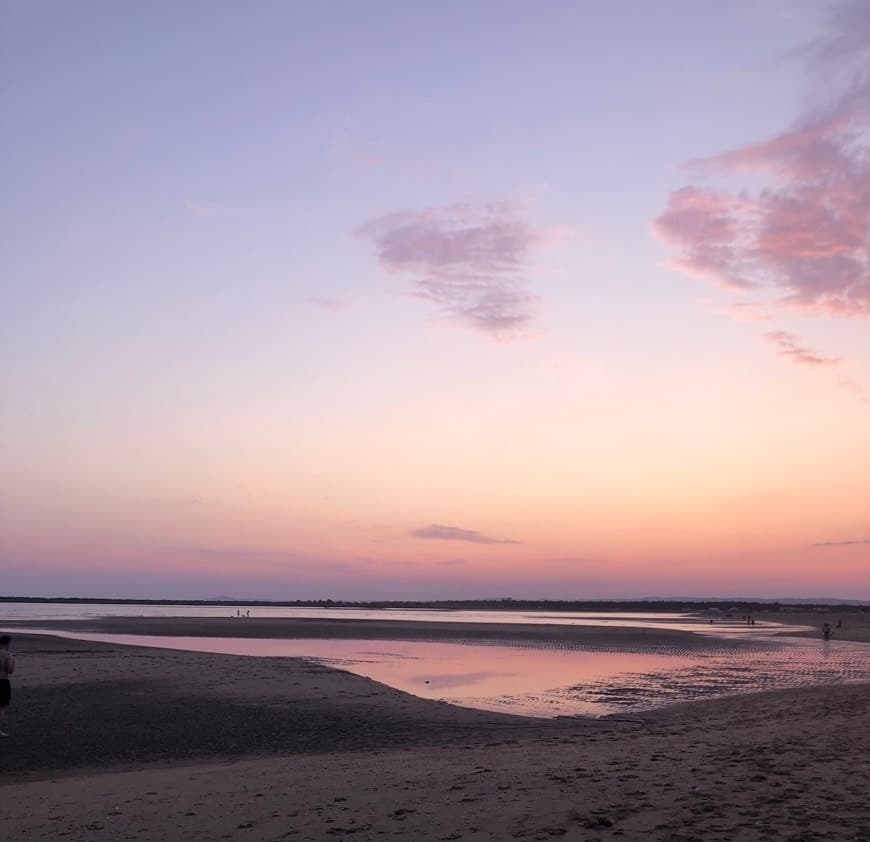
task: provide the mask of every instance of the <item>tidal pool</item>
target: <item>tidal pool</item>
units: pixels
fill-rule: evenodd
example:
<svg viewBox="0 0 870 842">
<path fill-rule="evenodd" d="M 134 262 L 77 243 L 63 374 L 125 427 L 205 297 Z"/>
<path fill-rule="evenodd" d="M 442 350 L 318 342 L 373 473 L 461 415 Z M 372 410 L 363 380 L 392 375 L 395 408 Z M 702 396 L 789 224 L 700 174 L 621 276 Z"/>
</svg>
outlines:
<svg viewBox="0 0 870 842">
<path fill-rule="evenodd" d="M 676 646 L 633 648 L 555 644 L 551 646 L 521 641 L 461 643 L 379 640 L 219 638 L 72 633 L 41 629 L 43 633 L 84 640 L 180 650 L 265 657 L 300 657 L 364 676 L 413 695 L 481 709 L 539 717 L 570 716 L 601 716 L 623 711 L 640 711 L 694 699 L 780 688 L 870 680 L 870 644 L 745 634 L 737 645 L 725 646 L 709 635 L 700 649 Z"/>
</svg>

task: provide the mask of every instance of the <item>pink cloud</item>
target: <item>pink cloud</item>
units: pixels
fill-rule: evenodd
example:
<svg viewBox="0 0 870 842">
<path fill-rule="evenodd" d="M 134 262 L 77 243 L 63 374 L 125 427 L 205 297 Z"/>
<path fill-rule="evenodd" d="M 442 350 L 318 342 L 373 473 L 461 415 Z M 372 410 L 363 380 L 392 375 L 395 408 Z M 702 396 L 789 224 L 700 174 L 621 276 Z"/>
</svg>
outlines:
<svg viewBox="0 0 870 842">
<path fill-rule="evenodd" d="M 777 348 L 776 353 L 787 358 L 796 364 L 817 366 L 824 365 L 836 365 L 841 363 L 843 359 L 823 356 L 801 345 L 799 338 L 793 334 L 785 331 L 769 331 L 764 334 L 765 338 Z"/>
<path fill-rule="evenodd" d="M 653 227 L 660 239 L 677 251 L 671 265 L 682 271 L 757 298 L 729 307 L 731 313 L 773 315 L 791 310 L 822 316 L 870 317 L 870 71 L 870 3 L 862 1 L 836 5 L 826 32 L 803 51 L 811 72 L 824 73 L 825 107 L 806 112 L 790 128 L 769 139 L 720 154 L 690 161 L 689 172 L 705 178 L 725 178 L 730 187 L 714 189 L 690 183 L 674 191 Z M 781 330 L 764 334 L 781 355 L 803 365 L 832 365 L 842 361 L 804 348 L 796 337 Z M 748 172 L 753 175 L 752 187 L 739 183 Z"/>
<path fill-rule="evenodd" d="M 739 202 L 727 193 L 715 192 L 688 186 L 672 192 L 667 209 L 654 221 L 654 229 L 663 241 L 682 250 L 681 255 L 672 262 L 673 267 L 697 277 L 708 278 L 727 287 L 744 290 L 755 285 L 740 276 L 737 247 L 741 222 L 738 208 Z"/>
<path fill-rule="evenodd" d="M 732 288 L 782 292 L 780 303 L 806 311 L 839 315 L 870 316 L 870 150 L 865 146 L 850 146 L 840 137 L 820 139 L 821 144 L 836 143 L 838 154 L 829 156 L 833 164 L 807 175 L 810 170 L 791 168 L 782 158 L 782 167 L 776 167 L 775 151 L 766 150 L 777 173 L 791 173 L 790 177 L 751 196 L 744 192 L 707 190 L 690 185 L 672 192 L 666 210 L 654 221 L 654 229 L 663 241 L 680 250 L 673 267 Z M 723 167 L 741 159 L 742 149 L 730 156 L 722 156 L 718 162 Z"/>
<path fill-rule="evenodd" d="M 431 302 L 456 319 L 473 328 L 501 338 L 510 338 L 522 333 L 532 319 L 537 299 L 528 292 L 529 255 L 532 248 L 552 242 L 552 235 L 534 230 L 514 206 L 504 203 L 481 204 L 458 204 L 443 208 L 399 211 L 375 218 L 359 226 L 353 234 L 374 243 L 380 264 L 385 268 L 411 277 L 411 295 Z"/>
<path fill-rule="evenodd" d="M 801 129 L 788 131 L 764 142 L 753 144 L 721 154 L 688 162 L 686 166 L 689 170 L 703 173 L 713 170 L 723 170 L 737 173 L 752 172 L 768 173 L 781 178 L 815 178 L 841 163 L 841 152 L 837 144 L 830 140 L 830 134 L 848 125 L 846 120 L 832 118 Z"/>
</svg>

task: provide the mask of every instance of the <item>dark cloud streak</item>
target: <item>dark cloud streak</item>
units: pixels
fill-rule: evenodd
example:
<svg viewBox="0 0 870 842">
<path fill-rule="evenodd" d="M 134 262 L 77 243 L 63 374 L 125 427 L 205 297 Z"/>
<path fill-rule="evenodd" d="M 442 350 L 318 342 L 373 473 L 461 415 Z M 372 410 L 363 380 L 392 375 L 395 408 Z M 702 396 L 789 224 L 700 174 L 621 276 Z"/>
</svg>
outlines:
<svg viewBox="0 0 870 842">
<path fill-rule="evenodd" d="M 492 538 L 474 530 L 470 530 L 438 524 L 432 524 L 427 527 L 412 530 L 408 533 L 414 537 L 426 539 L 461 541 L 483 544 L 518 544 L 522 542 L 513 540 Z"/>
</svg>

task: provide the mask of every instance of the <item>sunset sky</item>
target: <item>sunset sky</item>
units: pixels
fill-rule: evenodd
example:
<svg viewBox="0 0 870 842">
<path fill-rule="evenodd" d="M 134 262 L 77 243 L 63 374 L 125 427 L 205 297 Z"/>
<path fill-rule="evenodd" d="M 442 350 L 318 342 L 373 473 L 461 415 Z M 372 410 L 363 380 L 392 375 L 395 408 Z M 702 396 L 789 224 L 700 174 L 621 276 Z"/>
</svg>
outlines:
<svg viewBox="0 0 870 842">
<path fill-rule="evenodd" d="M 870 3 L 811 0 L 584 0 L 421 2 L 6 2 L 0 27 L 0 223 L 0 595 L 408 599 L 500 597 L 820 596 L 870 599 Z"/>
</svg>

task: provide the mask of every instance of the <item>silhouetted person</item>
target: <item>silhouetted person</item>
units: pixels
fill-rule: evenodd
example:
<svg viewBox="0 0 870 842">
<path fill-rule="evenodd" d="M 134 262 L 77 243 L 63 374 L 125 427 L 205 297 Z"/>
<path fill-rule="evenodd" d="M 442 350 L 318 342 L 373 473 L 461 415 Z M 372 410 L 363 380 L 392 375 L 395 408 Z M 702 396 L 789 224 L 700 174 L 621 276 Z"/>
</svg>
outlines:
<svg viewBox="0 0 870 842">
<path fill-rule="evenodd" d="M 823 625 L 822 631 L 824 640 L 828 640 L 830 637 L 831 629 L 830 624 L 826 622 Z"/>
<path fill-rule="evenodd" d="M 842 619 L 838 619 L 838 620 L 836 624 L 836 629 L 841 629 L 842 627 Z"/>
<path fill-rule="evenodd" d="M 11 701 L 11 685 L 10 678 L 15 668 L 14 658 L 9 650 L 11 639 L 7 634 L 0 638 L 0 737 L 6 737 L 7 719 L 6 710 Z"/>
</svg>

